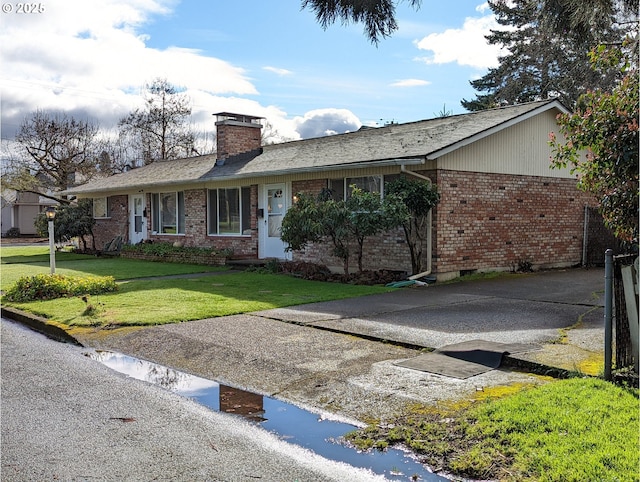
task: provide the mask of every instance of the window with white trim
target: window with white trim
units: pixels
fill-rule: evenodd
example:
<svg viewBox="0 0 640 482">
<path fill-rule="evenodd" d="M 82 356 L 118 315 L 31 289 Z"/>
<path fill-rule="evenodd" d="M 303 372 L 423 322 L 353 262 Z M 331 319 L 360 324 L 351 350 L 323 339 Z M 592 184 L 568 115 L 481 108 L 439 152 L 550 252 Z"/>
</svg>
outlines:
<svg viewBox="0 0 640 482">
<path fill-rule="evenodd" d="M 155 233 L 160 234 L 185 234 L 185 215 L 184 192 L 178 192 L 154 193 L 151 195 L 152 199 L 152 228 Z"/>
<path fill-rule="evenodd" d="M 226 188 L 212 189 L 208 191 L 208 235 L 249 235 L 251 232 L 251 191 L 250 187 L 236 187 L 232 188 Z"/>
</svg>

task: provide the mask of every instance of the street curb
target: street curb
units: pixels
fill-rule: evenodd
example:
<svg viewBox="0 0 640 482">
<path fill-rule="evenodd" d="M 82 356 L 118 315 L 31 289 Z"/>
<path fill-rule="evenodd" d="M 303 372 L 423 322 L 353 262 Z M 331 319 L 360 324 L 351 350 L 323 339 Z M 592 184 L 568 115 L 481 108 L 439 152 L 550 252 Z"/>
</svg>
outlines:
<svg viewBox="0 0 640 482">
<path fill-rule="evenodd" d="M 547 376 L 558 379 L 563 379 L 572 378 L 578 376 L 587 376 L 561 368 L 548 365 L 519 358 L 514 354 L 512 355 L 504 355 L 500 367 L 509 368 L 517 371 L 539 375 Z"/>
<path fill-rule="evenodd" d="M 79 341 L 68 333 L 63 329 L 53 324 L 45 318 L 10 307 L 2 306 L 0 312 L 2 316 L 23 324 L 34 330 L 43 334 L 53 339 L 61 342 L 68 343 L 78 346 L 83 346 Z"/>
<path fill-rule="evenodd" d="M 2 306 L 1 311 L 2 316 L 23 324 L 38 332 L 54 340 L 82 347 L 85 346 L 66 331 L 45 318 L 10 307 Z M 517 371 L 548 376 L 558 379 L 572 378 L 576 374 L 564 369 L 522 359 L 513 356 L 505 355 L 502 361 L 501 367 L 513 369 Z M 358 333 L 354 333 L 343 330 L 284 320 L 276 320 L 272 318 L 267 318 L 287 323 L 331 332 L 339 334 L 349 335 L 376 342 L 418 350 L 432 351 L 432 348 L 396 340 Z"/>
</svg>

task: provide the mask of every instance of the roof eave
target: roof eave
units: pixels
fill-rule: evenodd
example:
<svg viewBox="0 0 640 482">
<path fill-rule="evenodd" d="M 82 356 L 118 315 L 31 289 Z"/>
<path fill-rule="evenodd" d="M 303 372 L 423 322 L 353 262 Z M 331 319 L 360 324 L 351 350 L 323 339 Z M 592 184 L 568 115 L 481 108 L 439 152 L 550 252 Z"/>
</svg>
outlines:
<svg viewBox="0 0 640 482">
<path fill-rule="evenodd" d="M 192 184 L 220 181 L 237 180 L 250 178 L 296 174 L 308 172 L 329 171 L 333 171 L 349 169 L 363 169 L 373 167 L 381 167 L 399 165 L 423 165 L 426 161 L 425 157 L 400 158 L 375 161 L 366 161 L 355 163 L 338 164 L 330 166 L 318 166 L 293 169 L 286 169 L 267 171 L 263 171 L 259 173 L 252 172 L 220 177 L 199 178 L 190 180 L 184 180 L 179 182 L 171 181 L 148 184 L 133 185 L 126 187 L 104 188 L 100 188 L 89 190 L 78 190 L 70 189 L 64 192 L 65 194 L 85 196 L 93 194 L 103 194 L 116 191 L 121 192 L 128 192 L 136 190 L 143 190 L 169 186 Z"/>
<path fill-rule="evenodd" d="M 330 171 L 334 171 L 352 169 L 363 169 L 373 167 L 382 167 L 398 165 L 422 165 L 426 163 L 426 157 L 417 158 L 413 157 L 411 158 L 400 158 L 375 161 L 366 161 L 355 163 L 338 164 L 329 166 L 317 166 L 294 169 L 287 169 L 268 171 L 264 171 L 259 174 L 261 177 L 296 174 L 309 172 Z M 217 179 L 212 177 L 206 181 L 223 180 L 229 180 L 249 178 L 253 178 L 257 177 L 257 173 L 244 173 L 242 174 L 232 175 Z"/>
</svg>

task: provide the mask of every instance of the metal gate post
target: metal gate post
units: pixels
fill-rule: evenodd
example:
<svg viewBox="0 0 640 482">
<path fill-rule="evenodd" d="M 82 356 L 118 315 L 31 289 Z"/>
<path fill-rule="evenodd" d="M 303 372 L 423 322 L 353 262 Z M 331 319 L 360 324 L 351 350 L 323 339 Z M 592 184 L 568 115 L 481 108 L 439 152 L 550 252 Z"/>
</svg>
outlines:
<svg viewBox="0 0 640 482">
<path fill-rule="evenodd" d="M 605 252 L 605 282 L 604 305 L 604 341 L 605 345 L 604 350 L 604 376 L 605 380 L 612 380 L 612 325 L 613 301 L 613 250 L 608 248 Z"/>
</svg>

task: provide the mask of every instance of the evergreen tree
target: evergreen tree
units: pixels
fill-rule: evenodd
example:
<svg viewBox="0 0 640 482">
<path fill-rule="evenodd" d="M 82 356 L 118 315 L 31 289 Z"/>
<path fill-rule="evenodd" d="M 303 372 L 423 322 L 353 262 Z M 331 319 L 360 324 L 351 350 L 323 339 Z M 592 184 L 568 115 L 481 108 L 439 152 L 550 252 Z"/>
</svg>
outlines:
<svg viewBox="0 0 640 482">
<path fill-rule="evenodd" d="M 365 35 L 372 43 L 377 44 L 381 39 L 389 36 L 398 28 L 395 16 L 395 7 L 399 0 L 302 0 L 302 8 L 309 8 L 315 12 L 317 21 L 324 29 L 339 20 L 344 24 L 352 23 L 364 23 Z M 409 4 L 416 9 L 420 6 L 422 0 L 408 0 Z"/>
<path fill-rule="evenodd" d="M 461 101 L 462 106 L 471 111 L 557 97 L 569 108 L 573 108 L 579 96 L 592 89 L 610 90 L 619 78 L 619 70 L 612 68 L 595 71 L 589 62 L 589 52 L 600 43 L 621 43 L 628 29 L 626 4 L 638 2 L 634 0 L 621 3 L 608 0 L 598 0 L 586 10 L 578 0 L 490 0 L 489 4 L 502 28 L 486 36 L 489 43 L 503 47 L 508 53 L 499 59 L 499 66 L 491 69 L 481 78 L 470 82 L 478 93 L 475 99 Z"/>
</svg>

